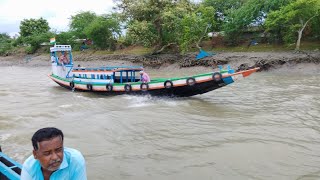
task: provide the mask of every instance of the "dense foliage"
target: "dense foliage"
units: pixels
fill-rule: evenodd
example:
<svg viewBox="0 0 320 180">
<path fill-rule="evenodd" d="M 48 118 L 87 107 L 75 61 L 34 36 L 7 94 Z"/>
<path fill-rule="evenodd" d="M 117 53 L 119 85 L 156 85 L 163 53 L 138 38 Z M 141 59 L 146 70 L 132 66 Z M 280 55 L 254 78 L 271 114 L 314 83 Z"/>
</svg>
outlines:
<svg viewBox="0 0 320 180">
<path fill-rule="evenodd" d="M 48 32 L 50 29 L 49 25 L 48 24 L 47 20 L 46 20 L 42 18 L 38 19 L 34 19 L 30 18 L 32 19 L 24 19 L 20 24 L 20 35 L 23 37 L 27 37 L 35 34 L 39 34 Z"/>
<path fill-rule="evenodd" d="M 120 36 L 121 32 L 120 25 L 116 15 L 107 15 L 103 16 L 99 16 L 85 28 L 85 34 L 91 39 L 92 39 L 96 47 L 103 49 L 115 50 L 116 46 L 116 39 Z"/>
<path fill-rule="evenodd" d="M 287 43 L 291 43 L 297 41 L 296 45 L 296 49 L 299 50 L 300 46 L 300 39 L 301 41 L 303 31 L 312 19 L 320 15 L 320 2 L 317 0 L 297 0 L 285 6 L 282 6 L 280 10 L 274 11 L 270 13 L 266 21 L 266 25 L 269 29 L 267 30 L 274 31 L 278 31 Z M 310 29 L 312 25 L 311 23 Z"/>
<path fill-rule="evenodd" d="M 116 4 L 114 13 L 98 15 L 93 12 L 80 12 L 70 17 L 70 30 L 66 32 L 51 32 L 47 20 L 42 18 L 38 19 L 24 19 L 20 24 L 20 37 L 16 39 L 12 39 L 5 33 L 0 34 L 0 55 L 6 54 L 15 46 L 27 46 L 27 53 L 34 53 L 44 42 L 48 42 L 50 37 L 55 37 L 58 44 L 70 44 L 77 48 L 87 39 L 93 40 L 92 48 L 115 50 L 117 46 L 141 45 L 154 48 L 153 53 L 160 53 L 169 48 L 173 49 L 179 52 L 185 52 L 196 47 L 201 49 L 201 42 L 206 39 L 210 39 L 207 35 L 209 32 L 221 35 L 223 45 L 237 45 L 249 42 L 253 39 L 256 41 L 264 43 L 296 43 L 296 49 L 299 49 L 301 40 L 320 41 L 320 0 L 314 0 L 204 0 L 200 1 L 186 0 L 113 0 Z"/>
<path fill-rule="evenodd" d="M 9 35 L 5 33 L 1 33 L 0 36 L 0 55 L 7 55 L 9 51 L 10 50 L 12 45 L 11 46 L 11 41 L 12 41 Z"/>
<path fill-rule="evenodd" d="M 72 31 L 75 36 L 81 39 L 86 38 L 86 35 L 84 31 L 87 26 L 97 18 L 97 15 L 95 13 L 87 11 L 88 12 L 81 12 L 74 16 L 71 16 L 70 30 Z"/>
</svg>

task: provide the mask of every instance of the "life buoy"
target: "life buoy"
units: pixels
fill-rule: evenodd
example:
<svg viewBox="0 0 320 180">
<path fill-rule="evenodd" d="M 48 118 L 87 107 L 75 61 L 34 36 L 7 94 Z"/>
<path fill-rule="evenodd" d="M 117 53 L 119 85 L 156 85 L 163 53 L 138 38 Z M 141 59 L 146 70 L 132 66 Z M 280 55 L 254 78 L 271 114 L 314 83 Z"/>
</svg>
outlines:
<svg viewBox="0 0 320 180">
<path fill-rule="evenodd" d="M 93 88 L 91 84 L 87 84 L 87 89 L 90 91 L 92 91 Z"/>
<path fill-rule="evenodd" d="M 221 73 L 217 72 L 214 72 L 212 75 L 212 79 L 216 82 L 217 82 L 221 81 L 222 77 Z"/>
<path fill-rule="evenodd" d="M 187 85 L 192 86 L 193 86 L 197 83 L 196 82 L 195 78 L 191 77 L 186 80 Z"/>
<path fill-rule="evenodd" d="M 126 92 L 130 92 L 132 90 L 132 86 L 130 84 L 126 84 L 124 87 L 124 89 Z"/>
<path fill-rule="evenodd" d="M 140 85 L 140 89 L 143 91 L 147 91 L 149 89 L 149 85 L 147 83 L 143 83 Z"/>
<path fill-rule="evenodd" d="M 75 85 L 73 81 L 71 81 L 70 84 L 69 84 L 72 89 L 73 89 Z"/>
<path fill-rule="evenodd" d="M 172 81 L 168 80 L 164 82 L 164 87 L 167 89 L 169 89 L 173 87 L 173 85 Z"/>
<path fill-rule="evenodd" d="M 113 88 L 112 84 L 107 84 L 106 87 L 107 92 L 108 91 L 112 91 L 113 89 Z"/>
</svg>

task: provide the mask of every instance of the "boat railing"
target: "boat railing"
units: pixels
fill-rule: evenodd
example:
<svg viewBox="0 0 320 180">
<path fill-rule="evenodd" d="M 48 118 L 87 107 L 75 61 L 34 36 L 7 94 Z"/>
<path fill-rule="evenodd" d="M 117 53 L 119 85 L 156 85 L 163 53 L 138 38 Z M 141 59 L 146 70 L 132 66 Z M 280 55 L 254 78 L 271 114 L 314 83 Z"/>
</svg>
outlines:
<svg viewBox="0 0 320 180">
<path fill-rule="evenodd" d="M 1 151 L 1 146 L 0 148 L 0 179 L 3 180 L 19 180 L 20 178 L 21 171 L 22 167 L 22 165 L 12 159 L 2 152 Z"/>
<path fill-rule="evenodd" d="M 61 51 L 71 51 L 72 50 L 71 45 L 55 45 L 54 47 L 50 47 L 50 51 L 52 52 Z"/>
</svg>

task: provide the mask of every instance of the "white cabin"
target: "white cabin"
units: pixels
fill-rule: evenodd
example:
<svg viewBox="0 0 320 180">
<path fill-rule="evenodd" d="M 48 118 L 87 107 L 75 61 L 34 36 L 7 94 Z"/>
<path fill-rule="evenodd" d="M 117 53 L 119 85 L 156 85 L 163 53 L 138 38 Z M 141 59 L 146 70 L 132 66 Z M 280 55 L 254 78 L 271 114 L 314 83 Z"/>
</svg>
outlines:
<svg viewBox="0 0 320 180">
<path fill-rule="evenodd" d="M 71 49 L 72 51 L 71 45 L 55 45 L 54 47 L 50 47 L 52 69 L 52 73 L 57 76 L 64 78 L 72 78 L 73 76 L 72 70 L 73 68 L 73 59 Z"/>
</svg>

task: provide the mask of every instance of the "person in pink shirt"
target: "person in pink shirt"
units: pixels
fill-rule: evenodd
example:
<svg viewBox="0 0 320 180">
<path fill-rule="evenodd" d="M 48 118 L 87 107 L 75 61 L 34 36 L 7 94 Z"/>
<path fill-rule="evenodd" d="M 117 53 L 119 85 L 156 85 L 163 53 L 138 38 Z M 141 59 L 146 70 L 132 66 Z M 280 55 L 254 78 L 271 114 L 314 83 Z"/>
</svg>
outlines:
<svg viewBox="0 0 320 180">
<path fill-rule="evenodd" d="M 59 63 L 64 65 L 69 64 L 69 60 L 67 56 L 67 52 L 65 51 L 63 54 L 61 51 L 61 54 L 59 58 Z"/>
<path fill-rule="evenodd" d="M 141 79 L 141 80 L 143 83 L 147 83 L 150 82 L 150 78 L 148 74 L 146 72 L 142 71 L 140 71 Z"/>
</svg>

